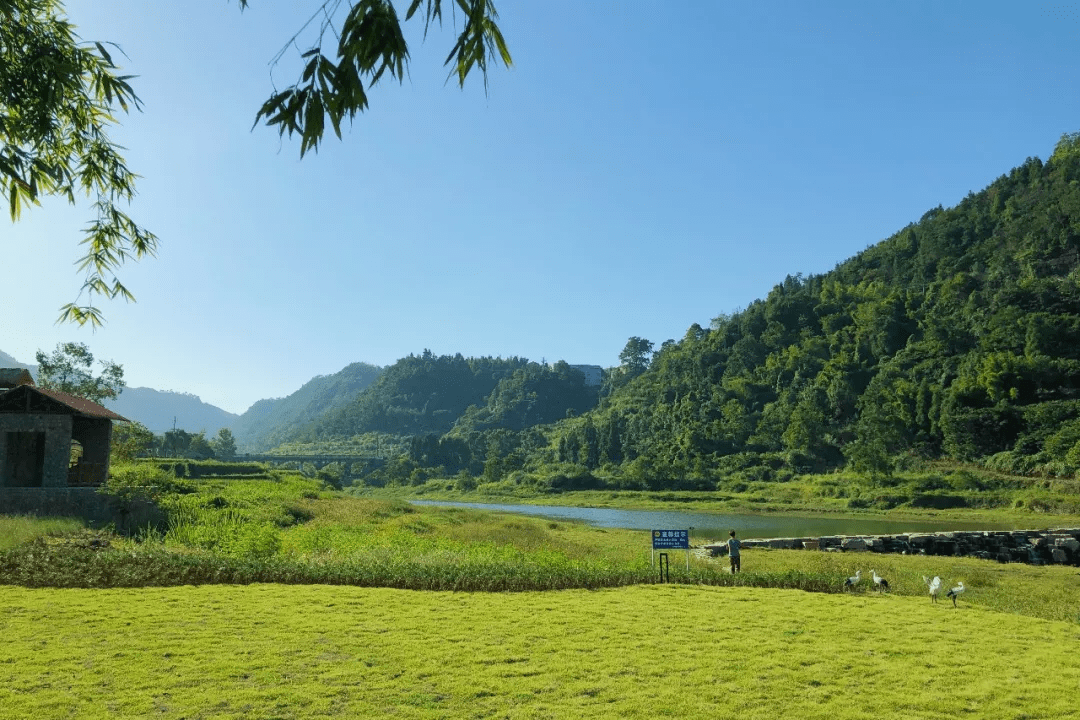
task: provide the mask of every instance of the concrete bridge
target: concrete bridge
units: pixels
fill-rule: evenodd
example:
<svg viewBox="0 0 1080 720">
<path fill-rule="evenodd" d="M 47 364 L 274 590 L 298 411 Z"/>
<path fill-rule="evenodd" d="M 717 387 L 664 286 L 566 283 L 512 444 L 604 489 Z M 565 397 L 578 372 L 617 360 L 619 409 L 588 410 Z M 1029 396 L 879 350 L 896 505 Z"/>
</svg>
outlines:
<svg viewBox="0 0 1080 720">
<path fill-rule="evenodd" d="M 362 473 L 364 469 L 371 467 L 378 467 L 385 463 L 385 458 L 368 456 L 350 455 L 310 454 L 242 454 L 235 456 L 235 460 L 273 464 L 298 463 L 301 467 L 305 464 L 312 464 L 318 471 L 330 464 L 339 463 L 343 466 L 343 476 L 342 481 L 346 483 L 350 480 L 353 474 L 354 465 L 359 464 L 360 468 L 357 472 Z"/>
</svg>

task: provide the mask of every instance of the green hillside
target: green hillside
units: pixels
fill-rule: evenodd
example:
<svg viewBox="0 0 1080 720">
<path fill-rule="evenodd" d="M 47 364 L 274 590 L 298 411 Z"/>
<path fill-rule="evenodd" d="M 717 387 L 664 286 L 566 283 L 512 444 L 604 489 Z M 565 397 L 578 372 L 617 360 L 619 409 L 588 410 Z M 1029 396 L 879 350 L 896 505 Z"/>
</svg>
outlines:
<svg viewBox="0 0 1080 720">
<path fill-rule="evenodd" d="M 500 381 L 529 363 L 522 358 L 465 358 L 461 354 L 436 356 L 426 349 L 421 355 L 410 355 L 387 367 L 374 384 L 354 400 L 327 413 L 312 425 L 308 438 L 314 440 L 335 437 L 349 437 L 367 432 L 380 432 L 408 435 L 433 433 L 440 435 L 450 430 L 456 420 L 472 405 L 482 404 Z"/>
<path fill-rule="evenodd" d="M 316 431 L 329 436 L 359 427 L 412 435 L 449 433 L 440 441 L 413 442 L 410 454 L 376 481 L 416 483 L 418 469 L 428 468 L 431 476 L 465 470 L 488 481 L 511 478 L 514 483 L 558 475 L 560 487 L 682 488 L 723 489 L 722 480 L 770 481 L 843 468 L 879 478 L 929 460 L 977 463 L 1005 473 L 1073 477 L 1080 459 L 1080 135 L 1066 135 L 1048 162 L 1033 158 L 951 209 L 933 208 L 919 220 L 822 275 L 789 277 L 743 311 L 715 318 L 708 329 L 694 323 L 683 338 L 649 355 L 636 352 L 652 343 L 631 337 L 635 356 L 609 374 L 600 407 L 554 421 L 553 412 L 529 414 L 559 392 L 530 377 L 523 360 L 520 374 L 483 399 L 448 401 L 447 373 L 432 373 L 432 366 L 458 364 L 467 383 L 469 360 L 445 358 L 411 358 L 398 370 L 409 381 L 387 374 L 355 404 L 337 412 L 337 422 L 319 421 Z M 549 404 L 575 408 L 577 401 Z"/>
<path fill-rule="evenodd" d="M 239 448 L 246 452 L 267 450 L 304 434 L 317 419 L 352 401 L 379 376 L 381 369 L 375 366 L 357 362 L 332 375 L 315 377 L 287 398 L 267 399 L 258 401 L 231 425 Z"/>
<path fill-rule="evenodd" d="M 1080 462 L 1080 134 L 1064 135 L 1049 162 L 1032 158 L 952 208 L 935 207 L 914 223 L 820 276 L 790 276 L 744 310 L 715 318 L 708 329 L 694 323 L 681 340 L 666 342 L 653 354 L 650 341 L 632 337 L 623 353 L 624 365 L 607 373 L 602 399 L 568 366 L 546 367 L 520 359 L 409 356 L 385 370 L 371 388 L 274 438 L 312 442 L 376 432 L 412 439 L 397 446 L 412 448 L 370 480 L 378 485 L 459 474 L 561 487 L 724 489 L 723 482 L 784 480 L 798 474 L 846 469 L 876 478 L 928 461 L 975 463 L 1003 473 L 1072 478 Z M 563 477 L 553 485 L 542 478 Z"/>
<path fill-rule="evenodd" d="M 1080 458 L 1080 135 L 1065 136 L 1048 163 L 1033 158 L 952 209 L 935 208 L 898 233 L 819 276 L 787 278 L 764 299 L 737 313 L 716 318 L 708 330 L 694 324 L 680 342 L 668 344 L 653 358 L 649 368 L 585 418 L 562 423 L 550 433 L 551 445 L 574 443 L 582 450 L 562 459 L 597 468 L 606 464 L 622 471 L 647 468 L 643 474 L 668 478 L 711 477 L 748 467 L 826 470 L 843 466 L 884 475 L 909 458 L 944 458 L 978 462 L 1006 471 L 1073 474 Z"/>
</svg>

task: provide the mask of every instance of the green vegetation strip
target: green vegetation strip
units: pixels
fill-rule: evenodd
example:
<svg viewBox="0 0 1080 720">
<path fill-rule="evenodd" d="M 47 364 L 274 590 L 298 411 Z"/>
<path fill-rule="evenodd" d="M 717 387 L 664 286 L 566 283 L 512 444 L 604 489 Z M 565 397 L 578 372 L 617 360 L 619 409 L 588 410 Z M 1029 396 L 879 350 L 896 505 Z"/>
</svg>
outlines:
<svg viewBox="0 0 1080 720">
<path fill-rule="evenodd" d="M 657 583 L 658 573 L 651 565 L 648 533 L 468 509 L 413 506 L 405 502 L 352 497 L 324 489 L 321 483 L 287 474 L 270 481 L 172 481 L 152 468 L 153 477 L 131 476 L 130 481 L 154 480 L 154 486 L 121 483 L 112 487 L 118 498 L 153 494 L 166 513 L 164 526 L 143 528 L 132 539 L 102 531 L 71 531 L 80 525 L 0 517 L 0 528 L 27 528 L 22 544 L 0 552 L 0 585 L 49 588 L 121 588 L 263 583 L 341 585 L 439 591 L 529 591 L 608 588 Z M 1036 567 L 960 558 L 748 549 L 743 556 L 743 574 L 729 575 L 725 562 L 694 554 L 687 569 L 680 552 L 671 558 L 671 579 L 681 584 L 841 592 L 843 580 L 861 569 L 865 578 L 873 568 L 889 580 L 893 595 L 926 597 L 922 576 L 941 576 L 947 588 L 962 580 L 968 588 L 963 603 L 1047 620 L 1080 621 L 1080 576 L 1074 567 Z"/>
<path fill-rule="evenodd" d="M 991 612 L 962 603 L 959 608 L 910 597 L 821 595 L 788 590 L 654 586 L 609 590 L 511 594 L 423 592 L 348 587 L 255 585 L 101 591 L 0 588 L 0 718 L 52 717 L 274 718 L 570 718 L 740 717 L 747 718 L 981 717 L 1062 719 L 1080 717 L 1075 701 L 1080 678 L 1080 630 L 1076 625 Z"/>
</svg>

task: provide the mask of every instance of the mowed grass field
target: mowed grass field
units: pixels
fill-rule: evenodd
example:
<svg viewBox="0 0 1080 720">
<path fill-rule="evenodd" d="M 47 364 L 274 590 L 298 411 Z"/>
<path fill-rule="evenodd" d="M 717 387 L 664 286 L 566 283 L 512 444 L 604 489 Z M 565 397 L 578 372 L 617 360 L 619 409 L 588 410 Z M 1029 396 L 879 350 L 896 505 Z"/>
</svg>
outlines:
<svg viewBox="0 0 1080 720">
<path fill-rule="evenodd" d="M 933 604 L 924 596 L 813 593 L 768 588 L 643 585 L 615 589 L 509 593 L 450 593 L 338 586 L 210 585 L 163 588 L 86 590 L 0 587 L 0 718 L 464 718 L 1009 718 L 1079 718 L 1080 710 L 1080 624 L 997 611 L 966 602 Z"/>
</svg>

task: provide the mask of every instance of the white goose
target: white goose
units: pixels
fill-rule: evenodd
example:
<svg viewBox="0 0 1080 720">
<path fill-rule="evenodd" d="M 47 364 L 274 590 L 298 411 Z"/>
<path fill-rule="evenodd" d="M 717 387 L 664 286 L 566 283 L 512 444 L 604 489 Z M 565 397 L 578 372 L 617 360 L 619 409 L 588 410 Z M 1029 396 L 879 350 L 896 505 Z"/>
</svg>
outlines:
<svg viewBox="0 0 1080 720">
<path fill-rule="evenodd" d="M 964 592 L 966 589 L 963 582 L 958 582 L 956 586 L 950 589 L 946 597 L 951 597 L 955 608 L 956 607 L 957 597 Z"/>
<path fill-rule="evenodd" d="M 938 595 L 942 586 L 942 582 L 940 576 L 935 576 L 932 580 L 923 575 L 924 583 L 928 586 L 929 594 L 933 603 L 936 603 L 938 599 Z"/>
<path fill-rule="evenodd" d="M 883 592 L 888 590 L 889 586 L 888 581 L 884 578 L 878 575 L 875 570 L 872 569 L 871 572 L 873 581 L 877 587 L 879 591 Z"/>
</svg>

